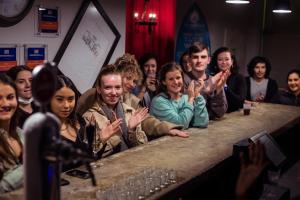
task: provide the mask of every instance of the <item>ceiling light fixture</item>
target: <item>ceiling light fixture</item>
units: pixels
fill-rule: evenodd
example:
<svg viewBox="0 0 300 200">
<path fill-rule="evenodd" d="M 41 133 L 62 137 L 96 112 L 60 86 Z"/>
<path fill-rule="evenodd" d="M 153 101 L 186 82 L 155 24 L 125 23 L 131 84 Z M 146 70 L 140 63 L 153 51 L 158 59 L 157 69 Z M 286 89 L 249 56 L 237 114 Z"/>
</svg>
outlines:
<svg viewBox="0 0 300 200">
<path fill-rule="evenodd" d="M 249 0 L 226 0 L 226 3 L 233 4 L 246 4 L 250 3 Z"/>
<path fill-rule="evenodd" d="M 277 0 L 274 5 L 272 12 L 275 13 L 290 13 L 292 12 L 290 4 L 290 1 L 288 0 Z"/>
</svg>

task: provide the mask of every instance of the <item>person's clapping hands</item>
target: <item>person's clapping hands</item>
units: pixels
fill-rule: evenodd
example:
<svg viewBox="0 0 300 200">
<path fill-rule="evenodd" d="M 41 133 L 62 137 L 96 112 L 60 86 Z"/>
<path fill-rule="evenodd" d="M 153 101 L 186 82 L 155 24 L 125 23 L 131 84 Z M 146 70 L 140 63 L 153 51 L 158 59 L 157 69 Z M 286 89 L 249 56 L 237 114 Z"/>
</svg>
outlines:
<svg viewBox="0 0 300 200">
<path fill-rule="evenodd" d="M 147 117 L 148 113 L 148 108 L 144 108 L 146 107 L 142 108 L 141 108 L 135 111 L 131 117 L 128 122 L 128 129 L 131 130 L 135 130 L 138 125 Z"/>
</svg>

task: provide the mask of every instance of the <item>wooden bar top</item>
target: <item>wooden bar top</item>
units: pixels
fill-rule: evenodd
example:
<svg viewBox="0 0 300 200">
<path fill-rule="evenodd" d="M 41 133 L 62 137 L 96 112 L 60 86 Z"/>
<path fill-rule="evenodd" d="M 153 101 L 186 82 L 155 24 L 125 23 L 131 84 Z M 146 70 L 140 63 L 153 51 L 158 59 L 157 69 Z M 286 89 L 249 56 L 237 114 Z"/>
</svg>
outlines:
<svg viewBox="0 0 300 200">
<path fill-rule="evenodd" d="M 232 148 L 233 144 L 241 140 L 252 136 L 260 131 L 265 130 L 273 134 L 279 134 L 287 128 L 292 126 L 300 122 L 300 107 L 262 103 L 254 107 L 251 111 L 250 115 L 246 116 L 240 111 L 227 114 L 221 119 L 217 121 L 210 122 L 208 128 L 202 129 L 192 128 L 187 130 L 190 134 L 189 138 L 170 137 L 168 136 L 160 138 L 142 146 L 136 147 L 101 160 L 96 163 L 101 167 L 93 169 L 97 180 L 97 187 L 92 187 L 90 179 L 84 180 L 63 174 L 62 177 L 70 181 L 70 185 L 61 187 L 61 199 L 96 199 L 96 191 L 101 188 L 106 188 L 125 177 L 135 174 L 150 167 L 154 167 L 170 169 L 175 169 L 178 173 L 178 177 L 179 181 L 175 184 L 173 184 L 150 197 L 150 199 L 155 199 L 187 182 L 193 178 L 200 175 L 218 164 L 232 155 Z M 0 199 L 22 199 L 22 189 L 14 192 L 0 196 Z"/>
</svg>

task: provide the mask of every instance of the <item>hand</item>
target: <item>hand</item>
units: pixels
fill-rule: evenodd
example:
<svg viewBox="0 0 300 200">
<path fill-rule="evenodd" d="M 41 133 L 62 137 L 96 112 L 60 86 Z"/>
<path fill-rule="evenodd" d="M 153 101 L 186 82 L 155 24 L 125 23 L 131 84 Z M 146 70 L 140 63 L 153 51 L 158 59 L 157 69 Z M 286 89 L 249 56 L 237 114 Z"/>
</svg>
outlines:
<svg viewBox="0 0 300 200">
<path fill-rule="evenodd" d="M 195 97 L 196 97 L 200 96 L 200 93 L 204 87 L 204 80 L 200 79 L 199 80 L 195 82 L 194 89 Z"/>
<path fill-rule="evenodd" d="M 195 96 L 195 81 L 193 80 L 189 83 L 187 91 L 188 97 L 188 101 L 190 104 L 194 104 L 193 103 Z"/>
<path fill-rule="evenodd" d="M 169 135 L 172 136 L 176 136 L 184 138 L 190 137 L 189 136 L 187 132 L 176 129 L 172 129 L 169 131 Z"/>
<path fill-rule="evenodd" d="M 265 152 L 264 145 L 262 144 L 258 141 L 255 145 L 254 143 L 249 146 L 249 161 L 245 161 L 244 156 L 242 153 L 240 154 L 241 164 L 240 173 L 237 181 L 236 188 L 235 192 L 237 197 L 240 198 L 245 197 L 247 192 L 252 185 L 261 173 L 263 170 L 268 164 L 269 163 L 265 156 Z"/>
<path fill-rule="evenodd" d="M 217 93 L 221 92 L 225 85 L 228 77 L 229 77 L 230 73 L 229 68 L 228 70 L 222 71 L 221 71 L 214 76 L 213 76 L 212 80 L 214 87 L 217 92 Z"/>
<path fill-rule="evenodd" d="M 151 91 L 153 92 L 156 91 L 156 78 L 151 76 L 148 76 L 146 79 L 145 83 L 146 85 L 145 84 L 146 88 L 147 88 Z"/>
<path fill-rule="evenodd" d="M 112 123 L 108 122 L 106 126 L 101 129 L 100 133 L 98 133 L 100 136 L 100 140 L 104 143 L 111 137 L 121 131 L 120 124 L 121 126 L 122 120 L 120 117 L 119 119 L 117 119 L 113 122 Z"/>
<path fill-rule="evenodd" d="M 263 102 L 265 98 L 265 97 L 261 92 L 255 99 L 256 102 Z"/>
<path fill-rule="evenodd" d="M 148 108 L 142 108 L 137 110 L 136 110 L 131 117 L 128 122 L 128 129 L 131 130 L 137 129 L 135 128 L 147 117 L 148 113 Z"/>
</svg>

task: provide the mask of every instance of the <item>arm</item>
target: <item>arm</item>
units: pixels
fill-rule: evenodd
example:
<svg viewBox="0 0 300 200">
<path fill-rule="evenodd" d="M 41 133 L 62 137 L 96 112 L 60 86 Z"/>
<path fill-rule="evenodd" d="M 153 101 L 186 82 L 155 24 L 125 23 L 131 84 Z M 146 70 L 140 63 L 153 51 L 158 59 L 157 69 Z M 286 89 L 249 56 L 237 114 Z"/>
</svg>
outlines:
<svg viewBox="0 0 300 200">
<path fill-rule="evenodd" d="M 239 75 L 236 75 L 235 79 L 231 79 L 228 81 L 228 86 L 225 90 L 226 96 L 229 104 L 230 104 L 235 108 L 242 108 L 244 100 L 246 99 L 247 91 L 246 81 L 245 81 L 244 77 L 238 74 Z M 235 91 L 231 88 L 236 88 L 236 91 Z M 230 80 L 234 80 L 232 81 L 231 82 Z"/>
<path fill-rule="evenodd" d="M 209 120 L 208 112 L 207 111 L 206 106 L 206 102 L 203 96 L 201 95 L 195 98 L 194 107 L 194 118 L 192 124 L 193 127 L 199 127 L 203 128 L 207 127 Z"/>
<path fill-rule="evenodd" d="M 278 86 L 276 81 L 272 79 L 269 78 L 268 86 L 267 87 L 267 91 L 266 95 L 265 102 L 271 102 L 274 97 L 275 99 L 276 94 L 277 96 L 278 90 Z"/>
<path fill-rule="evenodd" d="M 222 91 L 218 94 L 214 94 L 214 92 L 212 95 L 208 96 L 207 102 L 207 107 L 209 114 L 209 118 L 211 119 L 220 118 L 226 113 L 228 106 L 224 90 L 220 90 Z"/>
<path fill-rule="evenodd" d="M 187 96 L 185 95 L 181 97 L 181 102 L 179 104 L 183 103 L 181 108 L 177 108 L 173 105 L 172 104 L 170 100 L 164 97 L 160 96 L 158 96 L 153 99 L 151 108 L 150 113 L 154 116 L 161 120 L 170 122 L 176 124 L 182 125 L 186 128 L 188 128 L 190 122 L 193 116 L 193 114 L 194 106 L 188 103 L 187 100 Z"/>
<path fill-rule="evenodd" d="M 3 174 L 3 177 L 0 181 L 0 193 L 8 192 L 16 189 L 22 186 L 23 182 L 23 165 L 16 165 L 11 169 L 7 171 Z"/>
</svg>

